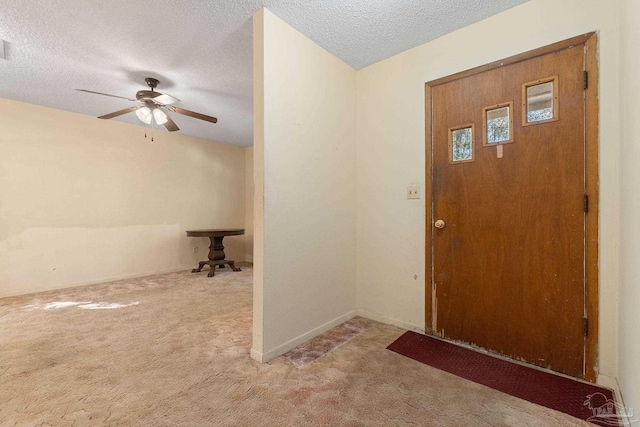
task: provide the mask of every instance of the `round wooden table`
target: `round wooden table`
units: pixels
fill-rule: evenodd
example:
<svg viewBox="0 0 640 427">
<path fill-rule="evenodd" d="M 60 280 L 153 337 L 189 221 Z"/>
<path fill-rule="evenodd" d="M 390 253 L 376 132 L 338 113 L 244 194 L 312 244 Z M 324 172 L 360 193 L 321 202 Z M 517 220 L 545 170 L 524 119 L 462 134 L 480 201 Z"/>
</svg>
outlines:
<svg viewBox="0 0 640 427">
<path fill-rule="evenodd" d="M 215 274 L 215 267 L 219 265 L 222 269 L 226 263 L 234 271 L 241 271 L 241 269 L 236 267 L 234 261 L 225 259 L 223 240 L 225 236 L 243 235 L 245 230 L 237 228 L 231 228 L 229 229 L 216 229 L 194 230 L 186 231 L 187 237 L 208 237 L 211 243 L 209 248 L 208 259 L 207 261 L 200 261 L 197 269 L 193 268 L 192 273 L 200 272 L 205 265 L 210 265 L 210 270 L 207 277 L 213 277 Z"/>
</svg>

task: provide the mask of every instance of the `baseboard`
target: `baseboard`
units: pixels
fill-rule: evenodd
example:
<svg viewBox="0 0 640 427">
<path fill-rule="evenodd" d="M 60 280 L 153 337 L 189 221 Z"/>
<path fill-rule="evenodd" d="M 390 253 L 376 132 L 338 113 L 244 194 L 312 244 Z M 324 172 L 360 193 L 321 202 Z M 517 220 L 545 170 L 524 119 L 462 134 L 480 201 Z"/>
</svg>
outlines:
<svg viewBox="0 0 640 427">
<path fill-rule="evenodd" d="M 253 263 L 248 261 L 239 261 L 241 262 L 236 262 L 236 266 L 241 267 L 253 268 Z"/>
<path fill-rule="evenodd" d="M 425 329 L 424 325 L 417 325 L 410 323 L 397 319 L 368 311 L 363 309 L 357 309 L 357 315 L 363 317 L 382 323 L 388 324 L 394 326 L 404 329 L 410 330 L 424 334 L 425 333 Z"/>
<path fill-rule="evenodd" d="M 253 348 L 251 348 L 250 353 L 250 357 L 260 363 L 266 363 L 264 359 L 264 353 L 262 353 L 258 351 Z"/>
<path fill-rule="evenodd" d="M 599 385 L 613 390 L 614 394 L 614 398 L 617 403 L 626 409 L 626 406 L 624 400 L 617 378 L 611 377 L 605 375 L 599 374 L 597 378 L 597 384 Z M 625 427 L 632 427 L 629 419 L 623 417 L 620 419 L 624 424 Z M 635 416 L 634 419 L 638 419 Z"/>
<path fill-rule="evenodd" d="M 269 351 L 262 353 L 252 348 L 251 351 L 251 357 L 256 360 L 262 363 L 266 363 L 275 358 L 285 353 L 299 345 L 351 319 L 357 315 L 357 311 L 354 310 L 324 324 L 286 342 Z"/>
<path fill-rule="evenodd" d="M 598 374 L 596 382 L 599 385 L 616 391 L 617 388 L 619 390 L 618 384 L 616 378 L 607 376 L 606 375 Z"/>
</svg>

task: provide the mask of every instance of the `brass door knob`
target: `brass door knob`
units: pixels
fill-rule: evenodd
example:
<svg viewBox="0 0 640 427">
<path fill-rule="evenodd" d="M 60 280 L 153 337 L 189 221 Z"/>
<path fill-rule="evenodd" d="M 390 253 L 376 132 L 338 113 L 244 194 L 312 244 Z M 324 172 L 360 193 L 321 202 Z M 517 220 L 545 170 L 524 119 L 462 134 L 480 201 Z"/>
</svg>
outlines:
<svg viewBox="0 0 640 427">
<path fill-rule="evenodd" d="M 438 229 L 443 229 L 445 226 L 445 222 L 442 220 L 437 220 L 434 225 Z"/>
</svg>

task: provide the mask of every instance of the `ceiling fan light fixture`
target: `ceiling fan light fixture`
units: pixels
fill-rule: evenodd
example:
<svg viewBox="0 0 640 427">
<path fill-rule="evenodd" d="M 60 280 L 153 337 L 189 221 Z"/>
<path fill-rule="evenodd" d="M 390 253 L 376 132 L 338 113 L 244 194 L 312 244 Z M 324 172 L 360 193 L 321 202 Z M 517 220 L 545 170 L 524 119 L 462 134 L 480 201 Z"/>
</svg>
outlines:
<svg viewBox="0 0 640 427">
<path fill-rule="evenodd" d="M 166 113 L 158 108 L 154 108 L 152 113 L 155 120 L 156 124 L 161 125 L 165 124 L 168 121 Z"/>
<path fill-rule="evenodd" d="M 141 121 L 147 124 L 151 124 L 152 118 L 152 113 L 150 108 L 146 107 L 143 107 L 136 110 L 136 114 Z"/>
<path fill-rule="evenodd" d="M 178 107 L 171 105 L 180 101 L 180 100 L 170 95 L 160 93 L 153 90 L 159 83 L 157 79 L 147 77 L 146 81 L 151 90 L 141 90 L 136 93 L 135 99 L 105 93 L 82 89 L 76 89 L 79 91 L 106 96 L 124 99 L 135 102 L 139 102 L 138 106 L 133 106 L 97 117 L 100 119 L 111 119 L 131 112 L 135 112 L 137 116 L 143 123 L 151 125 L 153 123 L 164 126 L 169 132 L 174 132 L 180 130 L 176 124 L 164 109 L 168 110 L 174 113 L 213 123 L 217 123 L 217 118 Z"/>
</svg>

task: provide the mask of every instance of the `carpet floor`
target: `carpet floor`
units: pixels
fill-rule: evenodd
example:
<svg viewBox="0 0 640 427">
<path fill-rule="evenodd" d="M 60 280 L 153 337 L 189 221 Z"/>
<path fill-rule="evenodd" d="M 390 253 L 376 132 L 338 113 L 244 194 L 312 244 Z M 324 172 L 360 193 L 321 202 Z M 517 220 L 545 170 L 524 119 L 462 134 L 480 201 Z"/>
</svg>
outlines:
<svg viewBox="0 0 640 427">
<path fill-rule="evenodd" d="M 242 272 L 221 271 L 209 279 L 206 274 L 174 273 L 9 298 L 0 299 L 0 426 L 71 426 L 114 425 L 141 426 L 587 426 L 586 422 L 508 395 L 417 362 L 384 349 L 405 331 L 363 318 L 354 318 L 334 336 L 342 340 L 339 345 L 328 345 L 332 335 L 307 349 L 314 354 L 305 356 L 305 348 L 261 365 L 250 358 L 251 336 L 252 284 L 251 269 L 245 267 Z M 295 364 L 296 356 L 305 362 Z M 323 347 L 327 353 L 317 355 Z"/>
</svg>

